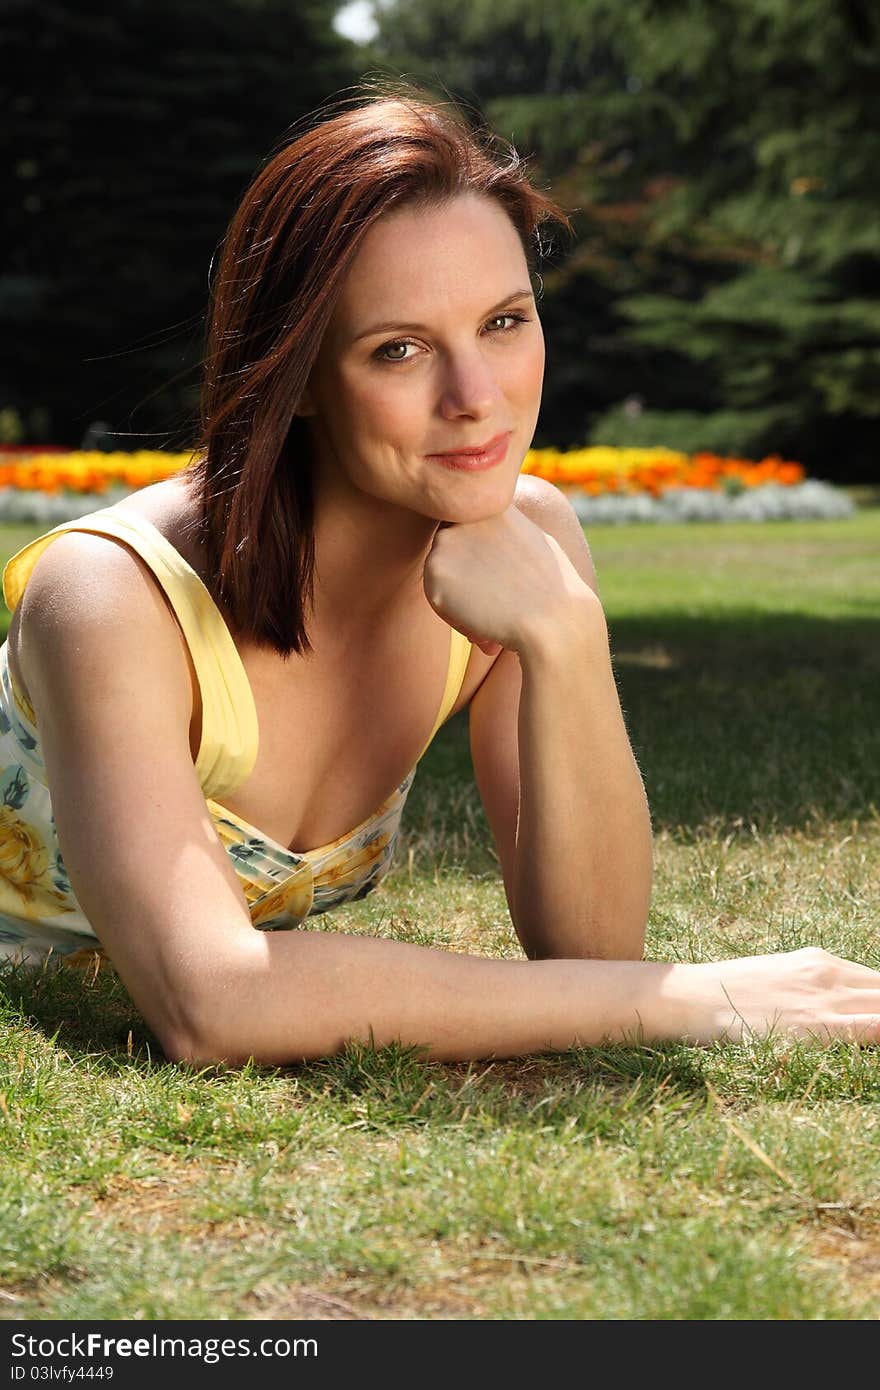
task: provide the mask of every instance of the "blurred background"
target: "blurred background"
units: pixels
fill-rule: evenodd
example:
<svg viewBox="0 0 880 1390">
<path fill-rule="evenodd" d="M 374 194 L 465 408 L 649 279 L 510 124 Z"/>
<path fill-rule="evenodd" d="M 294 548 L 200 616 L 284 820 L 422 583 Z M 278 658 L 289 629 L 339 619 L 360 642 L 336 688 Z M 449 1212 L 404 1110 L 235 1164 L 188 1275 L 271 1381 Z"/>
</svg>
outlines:
<svg viewBox="0 0 880 1390">
<path fill-rule="evenodd" d="M 0 294 L 0 443 L 117 449 L 188 447 L 195 417 L 210 261 L 246 184 L 298 116 L 365 75 L 403 73 L 459 100 L 530 159 L 533 177 L 574 213 L 576 240 L 558 239 L 545 269 L 542 313 L 549 348 L 545 392 L 535 445 L 565 449 L 591 444 L 709 451 L 758 459 L 771 451 L 802 462 L 813 476 L 843 483 L 876 483 L 880 405 L 880 7 L 872 0 L 649 0 L 359 0 L 118 0 L 110 9 L 91 0 L 0 0 L 0 36 L 6 97 L 0 144 L 5 189 Z"/>
</svg>

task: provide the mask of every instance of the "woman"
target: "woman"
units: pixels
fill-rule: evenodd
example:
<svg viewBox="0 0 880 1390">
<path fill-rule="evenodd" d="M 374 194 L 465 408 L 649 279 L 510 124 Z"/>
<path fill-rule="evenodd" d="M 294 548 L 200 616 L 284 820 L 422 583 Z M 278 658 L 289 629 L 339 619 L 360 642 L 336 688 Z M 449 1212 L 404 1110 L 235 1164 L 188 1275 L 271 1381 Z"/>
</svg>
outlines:
<svg viewBox="0 0 880 1390">
<path fill-rule="evenodd" d="M 801 1036 L 878 1037 L 880 974 L 815 950 L 711 964 L 660 964 L 641 960 L 651 881 L 650 816 L 619 706 L 593 567 L 577 520 L 556 488 L 519 475 L 538 413 L 545 353 L 531 282 L 540 223 L 565 214 L 530 184 L 514 150 L 502 157 L 452 109 L 407 90 L 332 108 L 265 163 L 232 219 L 213 287 L 198 463 L 186 473 L 46 534 L 12 558 L 3 578 L 13 622 L 1 655 L 3 832 L 0 851 L 4 935 L 8 952 L 38 960 L 49 947 L 72 963 L 100 945 L 171 1059 L 282 1063 L 334 1053 L 349 1037 L 419 1044 L 438 1060 L 510 1055 L 629 1037 L 709 1040 L 777 1029 Z M 490 960 L 361 936 L 295 930 L 307 916 L 366 895 L 388 870 L 404 802 L 419 759 L 443 720 L 468 706 L 475 775 L 499 853 L 511 916 L 527 960 Z"/>
</svg>

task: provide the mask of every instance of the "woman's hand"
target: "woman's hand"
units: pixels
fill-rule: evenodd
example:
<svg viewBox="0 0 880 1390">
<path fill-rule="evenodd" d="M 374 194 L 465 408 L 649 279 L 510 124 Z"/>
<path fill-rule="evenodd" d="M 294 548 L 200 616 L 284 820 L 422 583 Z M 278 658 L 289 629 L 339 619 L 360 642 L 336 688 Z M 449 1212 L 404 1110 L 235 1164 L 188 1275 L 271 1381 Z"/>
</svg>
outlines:
<svg viewBox="0 0 880 1390">
<path fill-rule="evenodd" d="M 532 632 L 567 619 L 570 613 L 587 605 L 602 609 L 596 593 L 585 583 L 558 542 L 511 504 L 504 512 L 474 523 L 440 523 L 425 562 L 422 578 L 427 599 L 438 614 L 490 656 L 503 649 L 521 650 Z"/>
<path fill-rule="evenodd" d="M 701 1043 L 723 1040 L 738 1042 L 771 1034 L 787 1035 L 824 1044 L 835 1038 L 874 1043 L 880 1042 L 880 972 L 811 946 L 794 952 L 757 956 L 686 966 L 684 975 L 673 972 L 665 1003 L 673 1008 L 668 1020 L 669 1035 Z"/>
</svg>

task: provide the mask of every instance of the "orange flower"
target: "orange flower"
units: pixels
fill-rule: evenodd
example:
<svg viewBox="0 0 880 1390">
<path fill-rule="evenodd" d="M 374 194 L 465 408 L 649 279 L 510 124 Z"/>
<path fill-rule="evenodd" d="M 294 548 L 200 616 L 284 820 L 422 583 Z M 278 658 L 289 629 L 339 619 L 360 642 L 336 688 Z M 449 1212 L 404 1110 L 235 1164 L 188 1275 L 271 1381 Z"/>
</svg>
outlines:
<svg viewBox="0 0 880 1390">
<path fill-rule="evenodd" d="M 670 487 L 681 486 L 718 490 L 726 478 L 737 478 L 750 489 L 771 482 L 789 486 L 803 481 L 806 472 L 801 465 L 772 454 L 757 462 L 732 456 L 725 457 L 701 450 L 690 456 L 663 447 L 634 449 L 591 446 L 563 451 L 552 448 L 530 450 L 523 461 L 522 472 L 542 478 L 564 488 L 580 489 L 591 495 L 644 492 L 657 497 Z M 62 490 L 100 495 L 113 485 L 134 490 L 176 475 L 193 461 L 193 454 L 146 450 L 108 453 L 30 446 L 26 448 L 0 449 L 0 487 L 13 487 L 55 494 Z"/>
</svg>

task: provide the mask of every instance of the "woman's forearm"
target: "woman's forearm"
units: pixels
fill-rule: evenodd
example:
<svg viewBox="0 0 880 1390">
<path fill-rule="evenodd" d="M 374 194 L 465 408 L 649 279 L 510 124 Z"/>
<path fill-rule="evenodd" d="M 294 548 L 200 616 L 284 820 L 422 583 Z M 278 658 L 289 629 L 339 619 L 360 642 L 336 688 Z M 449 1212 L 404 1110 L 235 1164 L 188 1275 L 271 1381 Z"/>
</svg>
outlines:
<svg viewBox="0 0 880 1390">
<path fill-rule="evenodd" d="M 188 1038 L 175 1040 L 165 1049 L 182 1060 L 242 1062 L 252 1055 L 260 1063 L 281 1064 L 332 1055 L 351 1037 L 380 1046 L 394 1041 L 421 1046 L 436 1060 L 457 1060 L 514 1056 L 612 1040 L 656 1040 L 677 1035 L 684 1027 L 683 1013 L 671 1001 L 682 994 L 680 975 L 692 966 L 651 962 L 562 960 L 532 961 L 493 960 L 387 940 L 332 933 L 294 931 L 245 934 L 221 961 L 212 961 Z"/>
<path fill-rule="evenodd" d="M 520 795 L 511 912 L 520 939 L 529 957 L 641 958 L 652 885 L 652 830 L 647 799 L 626 731 L 610 659 L 606 622 L 597 598 L 585 588 L 584 601 L 564 610 L 557 625 L 545 624 L 519 652 L 522 675 L 518 728 Z"/>
<path fill-rule="evenodd" d="M 737 1041 L 774 1032 L 825 1043 L 834 1038 L 880 1043 L 880 972 L 814 948 L 707 963 L 575 960 L 499 961 L 373 938 L 310 932 L 264 933 L 232 930 L 221 959 L 216 952 L 196 973 L 201 983 L 198 1011 L 190 1004 L 188 1036 L 162 1039 L 167 1053 L 180 1060 L 283 1064 L 333 1055 L 351 1038 L 377 1047 L 397 1042 L 422 1048 L 435 1061 L 509 1057 L 611 1041 Z"/>
</svg>

